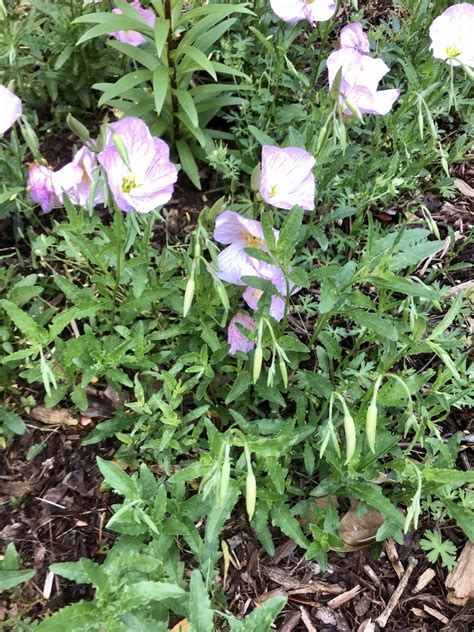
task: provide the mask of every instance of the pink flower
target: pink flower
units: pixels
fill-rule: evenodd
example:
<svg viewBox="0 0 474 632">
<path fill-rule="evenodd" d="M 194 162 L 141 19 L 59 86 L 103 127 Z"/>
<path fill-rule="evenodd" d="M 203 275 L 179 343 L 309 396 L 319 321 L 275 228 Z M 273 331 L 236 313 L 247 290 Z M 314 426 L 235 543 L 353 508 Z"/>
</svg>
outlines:
<svg viewBox="0 0 474 632">
<path fill-rule="evenodd" d="M 276 15 L 286 22 L 293 23 L 306 19 L 313 27 L 316 22 L 328 20 L 333 16 L 336 10 L 336 0 L 270 0 L 270 4 Z"/>
<path fill-rule="evenodd" d="M 89 206 L 94 177 L 94 170 L 97 164 L 96 155 L 84 145 L 76 154 L 72 162 L 68 164 L 58 171 L 52 174 L 55 191 L 60 199 L 64 192 L 69 198 L 73 204 L 83 207 Z M 93 203 L 93 207 L 104 202 L 104 193 L 102 187 L 96 189 Z"/>
<path fill-rule="evenodd" d="M 177 168 L 169 159 L 169 147 L 164 141 L 152 136 L 147 126 L 141 119 L 134 117 L 126 117 L 108 126 L 107 135 L 107 146 L 98 154 L 98 160 L 106 172 L 108 183 L 116 203 L 121 210 L 128 212 L 133 210 L 143 213 L 148 213 L 169 201 L 173 193 L 174 185 L 177 180 Z M 124 148 L 128 157 L 127 165 L 120 153 L 113 139 L 112 132 L 120 137 L 120 143 Z"/>
<path fill-rule="evenodd" d="M 367 113 L 384 115 L 388 113 L 399 96 L 400 90 L 394 89 L 377 91 L 377 87 L 382 78 L 389 72 L 388 66 L 380 59 L 373 58 L 366 54 L 357 51 L 364 44 L 359 38 L 350 37 L 348 32 L 345 42 L 350 41 L 357 46 L 345 46 L 331 54 L 327 60 L 329 83 L 331 88 L 340 68 L 342 73 L 340 87 L 340 102 L 346 114 L 353 113 L 349 105 L 355 105 L 361 113 Z"/>
<path fill-rule="evenodd" d="M 218 256 L 218 277 L 223 280 L 236 285 L 245 285 L 241 276 L 262 276 L 271 274 L 271 269 L 276 267 L 256 259 L 246 253 L 245 249 L 249 247 L 258 248 L 266 251 L 267 247 L 260 222 L 248 219 L 233 211 L 225 211 L 218 216 L 216 220 L 214 235 L 215 240 L 228 246 Z M 278 237 L 278 231 L 274 231 L 276 238 Z"/>
<path fill-rule="evenodd" d="M 41 165 L 34 161 L 29 167 L 27 186 L 31 199 L 36 203 L 40 205 L 44 213 L 48 213 L 54 208 L 62 207 L 61 201 L 56 194 L 53 182 L 53 171 L 48 165 Z"/>
<path fill-rule="evenodd" d="M 111 32 L 110 35 L 120 41 L 136 47 L 139 46 L 147 41 L 143 35 L 137 31 L 131 30 L 127 30 L 123 31 Z M 139 17 L 143 18 L 150 28 L 154 29 L 156 16 L 153 11 L 141 7 L 139 0 L 134 0 L 130 5 L 138 14 Z M 116 14 L 122 14 L 122 10 L 116 8 L 111 11 Z"/>
<path fill-rule="evenodd" d="M 474 5 L 467 3 L 459 3 L 451 6 L 434 20 L 429 30 L 429 34 L 432 42 L 430 47 L 434 57 L 440 59 L 448 61 L 456 66 L 462 64 L 474 68 Z"/>
<path fill-rule="evenodd" d="M 287 293 L 287 288 L 285 278 L 282 271 L 278 268 L 272 266 L 273 270 L 270 270 L 270 274 L 261 277 L 272 283 L 281 296 L 275 295 L 272 296 L 270 306 L 270 314 L 275 320 L 279 321 L 283 320 L 285 308 L 285 300 L 281 297 L 286 297 Z M 244 300 L 251 309 L 257 310 L 260 299 L 263 293 L 261 290 L 251 287 L 247 287 L 242 296 Z M 290 281 L 288 286 L 291 296 L 301 290 Z"/>
<path fill-rule="evenodd" d="M 262 147 L 262 163 L 260 185 L 260 193 L 265 202 L 279 208 L 288 210 L 297 205 L 306 210 L 313 210 L 315 206 L 315 180 L 312 170 L 315 164 L 315 158 L 305 150 L 295 147 L 282 148 L 266 145 Z"/>
<path fill-rule="evenodd" d="M 16 95 L 3 85 L 0 85 L 0 134 L 4 134 L 16 121 L 22 115 L 22 104 L 20 99 Z"/>
<path fill-rule="evenodd" d="M 244 312 L 238 312 L 230 321 L 228 329 L 228 343 L 230 346 L 229 354 L 234 356 L 237 351 L 247 353 L 254 348 L 254 343 L 248 339 L 246 335 L 239 330 L 236 326 L 237 323 L 241 325 L 251 332 L 255 329 L 256 324 L 253 318 Z"/>
<path fill-rule="evenodd" d="M 340 42 L 341 48 L 350 48 L 362 54 L 370 54 L 370 45 L 368 37 L 364 32 L 361 24 L 357 23 L 353 23 L 345 26 L 340 33 Z"/>
</svg>

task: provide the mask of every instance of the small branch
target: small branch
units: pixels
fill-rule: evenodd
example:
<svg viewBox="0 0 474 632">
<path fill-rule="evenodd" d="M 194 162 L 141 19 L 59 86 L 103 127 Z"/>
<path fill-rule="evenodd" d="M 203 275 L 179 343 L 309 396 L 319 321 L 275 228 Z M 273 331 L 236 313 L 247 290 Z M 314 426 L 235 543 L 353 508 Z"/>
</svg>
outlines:
<svg viewBox="0 0 474 632">
<path fill-rule="evenodd" d="M 385 628 L 390 617 L 393 611 L 397 606 L 402 595 L 415 568 L 419 562 L 414 557 L 410 556 L 408 562 L 407 568 L 398 586 L 393 593 L 384 611 L 375 621 L 381 628 Z"/>
</svg>

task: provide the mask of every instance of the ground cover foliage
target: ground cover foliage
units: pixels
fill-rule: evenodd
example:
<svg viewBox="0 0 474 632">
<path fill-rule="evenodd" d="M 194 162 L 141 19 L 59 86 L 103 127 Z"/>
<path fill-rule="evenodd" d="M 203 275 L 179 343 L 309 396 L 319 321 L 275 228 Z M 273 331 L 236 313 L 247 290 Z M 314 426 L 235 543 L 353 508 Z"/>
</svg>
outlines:
<svg viewBox="0 0 474 632">
<path fill-rule="evenodd" d="M 327 580 L 340 562 L 349 566 L 360 549 L 365 561 L 381 559 L 387 541 L 408 549 L 436 570 L 440 587 L 468 540 L 474 540 L 469 415 L 474 403 L 472 353 L 472 217 L 469 158 L 472 73 L 468 65 L 435 58 L 430 49 L 429 26 L 451 3 L 405 0 L 389 3 L 340 2 L 329 20 L 284 22 L 266 1 L 246 2 L 150 1 L 142 14 L 124 0 L 84 3 L 61 0 L 0 1 L 0 81 L 23 101 L 22 115 L 0 140 L 1 301 L 0 434 L 9 481 L 14 469 L 7 452 L 36 467 L 80 440 L 80 454 L 97 456 L 80 488 L 92 488 L 107 506 L 94 552 L 64 554 L 46 570 L 56 587 L 75 583 L 81 590 L 54 607 L 31 559 L 21 560 L 22 538 L 14 536 L 15 517 L 32 498 L 30 488 L 3 493 L 5 549 L 0 566 L 0 589 L 7 590 L 2 627 L 17 630 L 213 630 L 311 629 L 310 611 L 353 586 Z M 395 100 L 383 115 L 349 90 L 340 71 L 329 86 L 326 61 L 335 50 L 344 25 L 360 23 L 370 39 L 370 59 L 383 59 L 390 71 L 382 81 Z M 293 601 L 289 583 L 257 584 L 240 601 L 236 590 L 238 533 L 254 543 L 260 560 L 283 559 L 282 542 L 314 569 L 303 583 L 317 602 Z M 290 146 L 311 165 L 282 202 L 278 196 L 293 165 L 273 170 L 270 157 Z M 68 186 L 62 169 L 82 146 L 89 147 L 92 167 L 81 162 L 80 181 Z M 347 607 L 345 628 L 339 620 L 324 629 L 358 629 L 365 616 Z M 22 603 L 22 590 L 41 580 L 35 603 Z M 366 618 L 380 616 L 391 594 L 382 594 Z M 407 629 L 414 621 L 400 611 L 391 629 Z M 126 122 L 141 136 L 138 149 L 131 143 Z M 140 191 L 139 170 L 153 190 Z M 152 137 L 167 142 L 169 154 Z M 96 490 L 90 471 L 103 485 Z M 243 230 L 243 244 L 232 236 Z"/>
</svg>

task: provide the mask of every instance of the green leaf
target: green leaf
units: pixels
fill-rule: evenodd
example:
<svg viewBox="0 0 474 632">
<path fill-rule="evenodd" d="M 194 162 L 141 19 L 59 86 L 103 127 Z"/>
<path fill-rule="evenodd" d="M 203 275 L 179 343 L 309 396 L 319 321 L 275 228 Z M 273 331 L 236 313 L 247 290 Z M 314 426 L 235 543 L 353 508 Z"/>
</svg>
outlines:
<svg viewBox="0 0 474 632">
<path fill-rule="evenodd" d="M 250 132 L 261 145 L 275 145 L 276 143 L 274 139 L 264 132 L 260 130 L 253 125 L 249 125 L 248 128 Z"/>
<path fill-rule="evenodd" d="M 461 309 L 463 298 L 462 292 L 458 292 L 456 298 L 451 306 L 439 324 L 435 327 L 431 333 L 428 338 L 434 340 L 441 337 L 445 331 L 452 323 L 458 315 Z"/>
<path fill-rule="evenodd" d="M 97 463 L 100 471 L 104 478 L 106 483 L 127 499 L 138 499 L 140 496 L 137 482 L 128 476 L 119 466 L 112 462 L 106 461 L 99 457 L 97 457 Z"/>
<path fill-rule="evenodd" d="M 88 584 L 92 583 L 82 564 L 82 560 L 77 562 L 72 562 L 54 563 L 50 565 L 49 570 L 55 574 L 80 584 Z"/>
<path fill-rule="evenodd" d="M 185 596 L 186 592 L 181 588 L 178 585 L 164 582 L 148 581 L 142 581 L 126 586 L 121 592 L 121 596 L 126 604 L 133 604 L 134 607 L 143 604 L 147 605 L 152 601 L 161 601 L 169 599 L 177 599 Z"/>
<path fill-rule="evenodd" d="M 18 435 L 22 435 L 26 430 L 25 424 L 19 415 L 7 409 L 0 405 L 0 421 L 13 433 Z"/>
<path fill-rule="evenodd" d="M 0 592 L 10 589 L 33 578 L 35 574 L 35 570 L 0 570 Z"/>
<path fill-rule="evenodd" d="M 153 94 L 157 116 L 160 116 L 164 104 L 169 91 L 170 84 L 169 77 L 169 70 L 164 66 L 158 66 L 153 73 Z"/>
<path fill-rule="evenodd" d="M 177 140 L 176 145 L 179 157 L 183 170 L 197 189 L 201 190 L 201 184 L 197 165 L 193 154 L 187 142 L 183 140 Z"/>
<path fill-rule="evenodd" d="M 238 374 L 236 379 L 229 393 L 225 399 L 225 403 L 229 404 L 239 398 L 242 394 L 246 392 L 250 385 L 252 381 L 252 377 L 248 371 L 243 371 Z"/>
<path fill-rule="evenodd" d="M 292 514 L 287 506 L 282 502 L 272 506 L 271 511 L 272 525 L 279 527 L 282 532 L 293 540 L 299 546 L 304 549 L 309 548 L 309 542 L 304 535 L 296 518 Z"/>
<path fill-rule="evenodd" d="M 471 509 L 449 499 L 442 499 L 450 516 L 455 520 L 457 524 L 464 532 L 470 541 L 474 543 L 474 511 Z"/>
<path fill-rule="evenodd" d="M 115 40 L 109 40 L 108 45 L 118 51 L 122 54 L 127 56 L 140 64 L 152 72 L 155 70 L 159 63 L 155 56 L 139 47 Z"/>
<path fill-rule="evenodd" d="M 189 118 L 191 122 L 194 127 L 199 127 L 199 119 L 197 110 L 193 100 L 190 94 L 185 90 L 179 89 L 174 91 L 174 93 L 176 96 L 179 104 Z"/>
<path fill-rule="evenodd" d="M 178 68 L 178 77 L 187 72 L 186 64 L 191 60 L 202 70 L 206 72 L 217 82 L 217 76 L 211 62 L 203 52 L 194 46 L 186 45 L 182 45 L 179 49 L 179 54 L 184 57 Z"/>
<path fill-rule="evenodd" d="M 365 502 L 369 506 L 374 508 L 387 518 L 399 526 L 403 528 L 404 522 L 404 516 L 389 500 L 383 493 L 382 488 L 374 483 L 364 482 L 352 482 L 346 485 L 349 495 Z"/>
<path fill-rule="evenodd" d="M 85 602 L 81 601 L 72 605 L 64 607 L 52 616 L 45 619 L 40 623 L 36 629 L 39 632 L 64 632 L 68 630 L 72 632 L 89 632 L 91 629 L 91 621 L 99 630 L 101 621 L 101 612 L 93 602 Z"/>
<path fill-rule="evenodd" d="M 108 579 L 107 575 L 102 567 L 98 564 L 87 558 L 82 558 L 80 561 L 85 574 L 88 578 L 90 583 L 92 583 L 97 590 L 101 592 L 103 596 L 109 592 Z"/>
<path fill-rule="evenodd" d="M 268 632 L 272 629 L 272 625 L 277 616 L 283 609 L 287 602 L 286 597 L 272 597 L 263 603 L 259 608 L 255 608 L 242 622 L 231 621 L 231 632 Z"/>
<path fill-rule="evenodd" d="M 213 632 L 214 628 L 213 623 L 213 618 L 214 614 L 209 597 L 199 570 L 196 569 L 191 572 L 189 603 L 189 621 L 192 627 L 192 632 Z"/>
<path fill-rule="evenodd" d="M 127 30 L 131 30 L 138 31 L 151 37 L 152 32 L 151 28 L 143 21 L 138 17 L 137 19 L 124 15 L 119 15 L 111 13 L 89 13 L 78 18 L 72 22 L 73 24 L 82 23 L 91 23 L 96 25 L 89 29 L 80 37 L 77 43 L 79 45 L 91 39 L 104 35 L 108 35 L 112 32 Z"/>
<path fill-rule="evenodd" d="M 31 344 L 39 346 L 46 343 L 48 336 L 46 330 L 38 325 L 29 315 L 19 308 L 13 303 L 5 299 L 0 300 L 0 304 L 14 323 L 28 339 Z"/>
<path fill-rule="evenodd" d="M 280 235 L 277 244 L 277 250 L 279 257 L 288 262 L 290 261 L 294 254 L 296 246 L 299 240 L 303 217 L 303 208 L 295 207 L 287 214 L 282 227 L 280 231 Z"/>
<path fill-rule="evenodd" d="M 455 379 L 460 380 L 461 377 L 453 361 L 448 353 L 439 345 L 435 343 L 427 339 L 423 342 L 441 359 L 451 373 Z"/>
<path fill-rule="evenodd" d="M 152 79 L 153 73 L 147 69 L 141 69 L 128 73 L 113 84 L 107 83 L 98 83 L 93 85 L 92 87 L 103 92 L 98 105 L 101 106 L 118 96 L 122 96 L 129 90 Z"/>
<path fill-rule="evenodd" d="M 364 327 L 379 334 L 379 335 L 392 341 L 398 340 L 398 333 L 392 321 L 371 312 L 353 310 L 347 313 L 347 317 Z"/>
<path fill-rule="evenodd" d="M 158 57 L 161 58 L 169 34 L 170 26 L 169 20 L 161 19 L 156 19 L 155 23 L 154 36 L 156 51 Z"/>
</svg>

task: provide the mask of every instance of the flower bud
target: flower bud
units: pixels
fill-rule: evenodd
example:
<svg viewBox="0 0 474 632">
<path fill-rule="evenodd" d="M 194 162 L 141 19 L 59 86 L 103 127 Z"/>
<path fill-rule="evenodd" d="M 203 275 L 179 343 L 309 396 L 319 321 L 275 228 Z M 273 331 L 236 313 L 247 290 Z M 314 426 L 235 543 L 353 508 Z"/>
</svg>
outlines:
<svg viewBox="0 0 474 632">
<path fill-rule="evenodd" d="M 376 428 L 377 424 L 377 408 L 376 401 L 372 401 L 369 406 L 367 410 L 366 421 L 366 429 L 367 441 L 370 449 L 374 454 L 375 450 Z"/>
<path fill-rule="evenodd" d="M 184 298 L 183 305 L 183 316 L 186 317 L 192 305 L 195 290 L 194 269 L 191 275 L 187 282 Z"/>
<path fill-rule="evenodd" d="M 288 376 L 286 364 L 282 357 L 281 359 L 280 357 L 279 365 L 280 371 L 283 381 L 285 388 L 287 388 L 288 384 Z"/>
<path fill-rule="evenodd" d="M 39 144 L 37 136 L 35 132 L 29 123 L 26 118 L 22 118 L 20 125 L 22 135 L 28 147 L 36 160 L 41 160 Z"/>
<path fill-rule="evenodd" d="M 131 168 L 128 153 L 125 145 L 121 136 L 116 133 L 112 131 L 111 135 L 113 141 L 122 160 L 131 172 Z"/>
<path fill-rule="evenodd" d="M 343 421 L 345 434 L 346 444 L 346 459 L 345 464 L 349 463 L 353 456 L 355 452 L 356 444 L 356 432 L 355 423 L 353 418 L 347 406 L 348 405 L 344 405 L 344 417 Z"/>
<path fill-rule="evenodd" d="M 252 519 L 255 511 L 256 503 L 256 481 L 255 476 L 252 469 L 249 469 L 247 473 L 246 484 L 246 508 L 249 520 L 250 522 Z"/>
<path fill-rule="evenodd" d="M 66 118 L 66 122 L 68 126 L 71 130 L 83 143 L 87 143 L 90 138 L 90 134 L 87 128 L 78 120 L 69 113 Z"/>
</svg>

